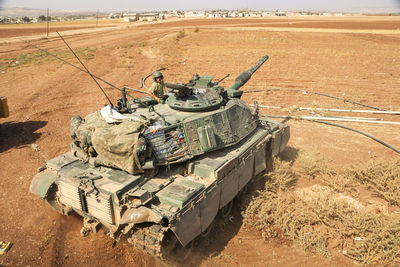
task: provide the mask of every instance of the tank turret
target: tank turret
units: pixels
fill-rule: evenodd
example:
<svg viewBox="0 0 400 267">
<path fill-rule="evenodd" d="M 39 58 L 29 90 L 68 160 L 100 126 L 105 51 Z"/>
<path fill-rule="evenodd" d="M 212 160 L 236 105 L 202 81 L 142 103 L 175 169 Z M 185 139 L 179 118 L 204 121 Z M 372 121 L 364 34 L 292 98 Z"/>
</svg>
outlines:
<svg viewBox="0 0 400 267">
<path fill-rule="evenodd" d="M 229 76 L 229 74 L 217 82 L 213 82 L 213 76 L 204 76 L 200 77 L 197 73 L 187 84 L 176 84 L 166 83 L 166 87 L 169 88 L 172 93 L 169 97 L 166 102 L 171 108 L 183 111 L 187 111 L 191 112 L 211 110 L 216 109 L 221 105 L 227 102 L 227 98 L 240 98 L 243 93 L 240 88 L 245 85 L 252 76 L 268 59 L 268 55 L 265 55 L 254 65 L 249 69 L 243 72 L 235 79 L 235 83 L 226 89 L 218 85 L 222 80 Z"/>
</svg>

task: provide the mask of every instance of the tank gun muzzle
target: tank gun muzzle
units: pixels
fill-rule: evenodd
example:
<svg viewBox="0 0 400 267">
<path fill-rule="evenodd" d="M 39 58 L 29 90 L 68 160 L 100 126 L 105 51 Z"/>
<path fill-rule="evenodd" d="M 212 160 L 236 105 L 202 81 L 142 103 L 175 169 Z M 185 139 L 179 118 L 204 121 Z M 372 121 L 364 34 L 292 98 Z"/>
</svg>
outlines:
<svg viewBox="0 0 400 267">
<path fill-rule="evenodd" d="M 237 90 L 247 83 L 247 82 L 258 69 L 268 60 L 269 56 L 267 55 L 265 55 L 254 65 L 249 69 L 243 72 L 235 79 L 235 83 L 227 89 L 229 90 L 230 88 L 230 91 L 235 90 Z"/>
</svg>

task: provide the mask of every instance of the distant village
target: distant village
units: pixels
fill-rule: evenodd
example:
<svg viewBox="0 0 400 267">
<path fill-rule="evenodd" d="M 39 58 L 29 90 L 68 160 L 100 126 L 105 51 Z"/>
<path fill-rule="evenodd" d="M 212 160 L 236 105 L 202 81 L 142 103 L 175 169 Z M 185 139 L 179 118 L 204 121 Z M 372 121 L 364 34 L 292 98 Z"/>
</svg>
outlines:
<svg viewBox="0 0 400 267">
<path fill-rule="evenodd" d="M 152 21 L 165 20 L 171 18 L 229 18 L 252 17 L 282 17 L 305 16 L 359 16 L 364 14 L 358 13 L 324 12 L 298 12 L 276 11 L 227 10 L 197 11 L 182 11 L 177 10 L 173 11 L 153 12 L 136 13 L 130 12 L 118 12 L 106 14 L 107 13 L 84 15 L 59 15 L 53 16 L 50 11 L 49 21 L 69 21 L 78 20 L 101 19 L 119 19 L 126 22 L 145 21 Z M 35 23 L 47 21 L 47 16 L 44 14 L 39 16 L 0 16 L 0 24 L 4 24 Z"/>
<path fill-rule="evenodd" d="M 110 19 L 115 18 L 123 18 L 125 22 L 144 21 L 153 21 L 162 20 L 170 18 L 228 18 L 251 17 L 263 17 L 280 16 L 278 17 L 287 16 L 343 16 L 343 13 L 328 13 L 306 12 L 297 12 L 275 11 L 243 11 L 221 10 L 216 11 L 180 11 L 162 12 L 158 13 L 154 12 L 150 13 L 110 13 L 109 16 Z"/>
</svg>

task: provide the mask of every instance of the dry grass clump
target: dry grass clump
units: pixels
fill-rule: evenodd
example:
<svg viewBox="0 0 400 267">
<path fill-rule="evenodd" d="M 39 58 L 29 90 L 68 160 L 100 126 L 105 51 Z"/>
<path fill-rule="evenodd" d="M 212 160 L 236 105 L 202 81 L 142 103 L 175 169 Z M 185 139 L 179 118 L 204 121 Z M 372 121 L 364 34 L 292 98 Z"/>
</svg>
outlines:
<svg viewBox="0 0 400 267">
<path fill-rule="evenodd" d="M 332 169 L 331 162 L 325 159 L 322 154 L 316 151 L 308 152 L 301 151 L 296 162 L 299 165 L 301 173 L 310 177 L 310 178 L 314 178 L 319 175 L 323 174 L 327 174 L 334 173 L 334 170 Z"/>
<path fill-rule="evenodd" d="M 399 183 L 399 162 L 372 163 L 364 167 L 354 168 L 350 170 L 334 171 L 328 163 L 321 157 L 301 152 L 298 157 L 298 164 L 291 162 L 282 162 L 275 160 L 274 170 L 266 175 L 265 188 L 252 197 L 243 213 L 246 223 L 261 230 L 263 236 L 267 239 L 278 237 L 290 240 L 308 250 L 328 256 L 337 251 L 361 263 L 400 264 L 400 214 L 388 211 L 386 203 L 362 203 L 348 194 L 360 182 L 365 184 L 391 204 L 400 202 Z M 318 179 L 324 185 L 318 184 L 307 187 L 294 187 L 296 179 L 305 175 Z M 306 162 L 310 162 L 310 166 L 306 166 Z M 340 179 L 344 179 L 344 183 L 340 183 Z"/>
<path fill-rule="evenodd" d="M 175 37 L 175 40 L 178 41 L 186 36 L 186 34 L 185 30 L 181 29 L 183 30 L 179 31 Z"/>
<path fill-rule="evenodd" d="M 391 161 L 372 161 L 364 167 L 358 168 L 353 167 L 349 172 L 348 175 L 358 181 L 365 185 L 371 190 L 390 203 L 390 204 L 400 206 L 400 160 L 395 160 Z"/>
<path fill-rule="evenodd" d="M 27 65 L 38 65 L 45 64 L 52 61 L 56 61 L 57 59 L 43 52 L 35 52 L 33 53 L 22 53 L 14 57 L 10 58 L 6 58 L 0 61 L 0 71 L 5 71 L 11 68 L 16 68 Z M 93 59 L 95 55 L 96 50 L 95 48 L 83 47 L 85 48 L 74 49 L 74 51 L 78 56 L 82 60 L 86 60 Z M 56 50 L 50 52 L 58 57 L 68 61 L 70 61 L 75 58 L 73 54 L 68 50 Z"/>
<path fill-rule="evenodd" d="M 334 168 L 332 162 L 324 158 L 322 154 L 317 151 L 306 152 L 301 150 L 294 165 L 298 167 L 297 172 L 301 175 L 309 179 L 309 180 L 317 178 L 325 185 L 327 185 L 333 189 L 338 192 L 351 192 L 355 190 L 355 186 L 359 183 L 354 181 L 353 177 L 350 176 L 347 171 L 339 170 Z"/>
</svg>

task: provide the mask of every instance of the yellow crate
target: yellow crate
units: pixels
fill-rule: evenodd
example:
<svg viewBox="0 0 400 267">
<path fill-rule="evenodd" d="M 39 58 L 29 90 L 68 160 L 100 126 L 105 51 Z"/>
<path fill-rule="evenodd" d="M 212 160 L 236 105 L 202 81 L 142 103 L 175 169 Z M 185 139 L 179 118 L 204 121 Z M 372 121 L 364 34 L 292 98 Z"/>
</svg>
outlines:
<svg viewBox="0 0 400 267">
<path fill-rule="evenodd" d="M 5 241 L 0 241 L 0 255 L 4 254 L 11 248 L 13 244 L 11 242 Z"/>
</svg>

